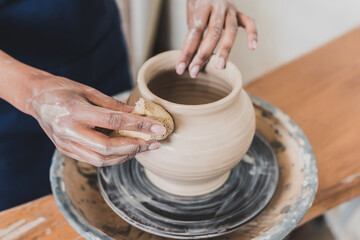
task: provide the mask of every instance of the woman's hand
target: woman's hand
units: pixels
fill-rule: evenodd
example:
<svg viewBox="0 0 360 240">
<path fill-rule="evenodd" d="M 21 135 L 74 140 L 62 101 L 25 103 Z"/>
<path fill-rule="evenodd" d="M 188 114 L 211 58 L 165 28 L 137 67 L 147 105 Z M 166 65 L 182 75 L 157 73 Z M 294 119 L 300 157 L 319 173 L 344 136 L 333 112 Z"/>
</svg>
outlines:
<svg viewBox="0 0 360 240">
<path fill-rule="evenodd" d="M 95 126 L 110 129 L 120 129 L 137 131 L 155 135 L 161 135 L 165 134 L 166 130 L 159 122 L 130 113 L 133 108 L 92 88 L 65 78 L 54 76 L 50 74 L 46 74 L 38 81 L 37 85 L 33 90 L 33 95 L 28 101 L 26 108 L 26 112 L 36 118 L 43 129 L 59 150 L 66 155 L 75 159 L 86 162 L 99 167 L 118 164 L 132 158 L 138 153 L 159 148 L 161 144 L 155 141 L 145 141 L 140 139 L 124 138 L 119 137 L 111 138 L 95 130 Z"/>
<path fill-rule="evenodd" d="M 219 50 L 217 54 L 217 59 L 215 64 L 218 69 L 224 68 L 228 59 L 232 47 L 234 43 L 239 26 L 244 28 L 247 33 L 247 44 L 249 49 L 255 50 L 257 45 L 257 32 L 254 20 L 238 11 L 232 1 L 228 0 L 188 0 L 187 5 L 187 18 L 189 30 L 176 65 L 176 72 L 181 76 L 187 67 L 191 77 L 195 78 L 201 69 L 202 69 L 209 59 L 221 38 Z M 209 29 L 203 37 L 206 28 Z"/>
</svg>

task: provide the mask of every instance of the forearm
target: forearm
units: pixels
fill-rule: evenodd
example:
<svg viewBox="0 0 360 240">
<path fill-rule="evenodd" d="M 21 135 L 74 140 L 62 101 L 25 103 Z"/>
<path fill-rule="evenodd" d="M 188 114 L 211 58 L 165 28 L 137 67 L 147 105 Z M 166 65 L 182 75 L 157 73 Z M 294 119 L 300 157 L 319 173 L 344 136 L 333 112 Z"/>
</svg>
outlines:
<svg viewBox="0 0 360 240">
<path fill-rule="evenodd" d="M 22 63 L 16 60 L 2 51 L 0 49 L 0 98 L 1 98 L 8 102 L 21 111 L 29 114 L 29 110 L 27 106 L 33 95 L 35 89 L 39 82 L 42 76 L 47 75 L 47 73 L 38 69 L 32 67 Z"/>
</svg>

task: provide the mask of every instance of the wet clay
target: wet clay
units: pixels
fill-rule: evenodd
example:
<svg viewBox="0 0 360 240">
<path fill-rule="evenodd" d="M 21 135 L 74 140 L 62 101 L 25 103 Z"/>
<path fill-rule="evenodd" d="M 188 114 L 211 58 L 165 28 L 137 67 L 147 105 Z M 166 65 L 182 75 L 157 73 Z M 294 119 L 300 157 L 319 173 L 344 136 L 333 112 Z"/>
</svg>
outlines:
<svg viewBox="0 0 360 240">
<path fill-rule="evenodd" d="M 280 110 L 261 99 L 251 96 L 255 109 L 257 130 L 271 146 L 279 163 L 279 183 L 274 196 L 265 209 L 256 217 L 243 225 L 235 231 L 226 235 L 212 238 L 218 240 L 241 240 L 275 240 L 282 239 L 297 226 L 311 205 L 317 189 L 317 174 L 316 161 L 311 147 L 307 139 L 299 127 L 285 114 Z M 108 206 L 100 193 L 97 178 L 97 170 L 94 166 L 71 159 L 56 151 L 53 159 L 50 176 L 53 193 L 61 211 L 73 227 L 87 239 L 96 239 L 165 240 L 169 238 L 156 236 L 145 232 L 136 227 L 136 222 L 126 219 L 132 223 L 127 223 Z M 256 166 L 257 157 L 245 155 L 241 164 Z M 151 196 L 140 203 L 145 207 L 149 201 L 161 201 Z M 127 92 L 116 97 L 123 101 L 127 99 Z M 227 199 L 224 204 L 228 203 L 232 206 L 233 201 Z M 251 173 L 256 174 L 257 170 L 247 170 Z M 127 174 L 131 175 L 135 169 L 131 169 Z M 244 184 L 245 192 L 250 184 Z M 173 233 L 172 225 L 170 225 L 169 233 Z M 244 198 L 246 193 L 238 197 Z M 172 217 L 179 216 L 173 213 Z M 238 182 L 243 185 L 243 180 Z M 114 179 L 108 179 L 117 183 Z M 172 196 L 166 200 L 172 200 Z M 152 227 L 158 227 L 155 223 Z M 152 190 L 157 189 L 153 186 Z M 222 231 L 219 235 L 226 232 Z"/>
<path fill-rule="evenodd" d="M 228 63 L 226 69 L 220 70 L 214 68 L 215 57 L 211 58 L 209 63 L 196 79 L 191 79 L 187 72 L 179 77 L 174 70 L 179 51 L 170 51 L 158 55 L 147 61 L 142 67 L 138 75 L 138 84 L 127 102 L 133 105 L 140 97 L 158 104 L 163 107 L 172 115 L 175 125 L 174 132 L 162 142 L 162 147 L 156 151 L 146 152 L 137 155 L 137 160 L 144 166 L 146 175 L 153 184 L 163 190 L 177 195 L 192 196 L 208 193 L 220 187 L 227 179 L 232 168 L 239 162 L 250 146 L 255 132 L 255 118 L 254 111 L 251 101 L 246 93 L 242 88 L 242 80 L 240 72 L 232 63 Z"/>
</svg>

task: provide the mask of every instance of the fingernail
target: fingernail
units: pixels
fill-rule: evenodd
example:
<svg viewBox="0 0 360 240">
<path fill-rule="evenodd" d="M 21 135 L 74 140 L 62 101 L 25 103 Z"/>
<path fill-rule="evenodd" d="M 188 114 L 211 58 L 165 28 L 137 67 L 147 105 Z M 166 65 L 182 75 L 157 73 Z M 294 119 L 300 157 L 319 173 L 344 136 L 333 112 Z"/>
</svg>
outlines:
<svg viewBox="0 0 360 240">
<path fill-rule="evenodd" d="M 176 67 L 176 71 L 178 75 L 182 75 L 184 72 L 186 67 L 185 63 L 181 62 L 183 63 L 178 64 L 177 69 Z"/>
<path fill-rule="evenodd" d="M 225 59 L 222 57 L 218 57 L 215 65 L 217 69 L 223 69 L 225 66 Z"/>
<path fill-rule="evenodd" d="M 252 48 L 254 51 L 257 47 L 257 43 L 254 39 L 252 42 Z"/>
<path fill-rule="evenodd" d="M 157 149 L 161 147 L 161 144 L 158 142 L 153 142 L 155 143 L 151 143 L 148 148 L 148 150 L 153 150 Z"/>
<path fill-rule="evenodd" d="M 192 78 L 196 78 L 197 74 L 199 73 L 200 67 L 201 66 L 197 65 L 193 67 L 190 72 L 190 77 Z"/>
<path fill-rule="evenodd" d="M 164 135 L 166 132 L 166 128 L 164 126 L 158 125 L 152 125 L 151 128 L 151 132 L 152 132 L 157 135 L 160 136 Z"/>
</svg>

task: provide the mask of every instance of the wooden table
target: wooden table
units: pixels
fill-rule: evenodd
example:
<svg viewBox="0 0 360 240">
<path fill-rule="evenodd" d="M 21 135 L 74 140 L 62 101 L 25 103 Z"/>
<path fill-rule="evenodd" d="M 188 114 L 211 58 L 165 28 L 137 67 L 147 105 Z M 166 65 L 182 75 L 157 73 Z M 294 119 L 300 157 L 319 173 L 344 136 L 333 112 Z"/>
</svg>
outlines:
<svg viewBox="0 0 360 240">
<path fill-rule="evenodd" d="M 312 144 L 317 159 L 319 171 L 319 188 L 313 205 L 303 220 L 305 222 L 348 200 L 360 195 L 360 57 L 360 27 L 314 51 L 256 80 L 247 87 L 247 91 L 262 98 L 279 107 L 293 118 L 302 128 Z M 22 239 L 83 239 L 71 227 L 66 221 L 57 207 L 53 197 L 50 195 L 40 199 L 0 213 L 0 240 Z"/>
</svg>

